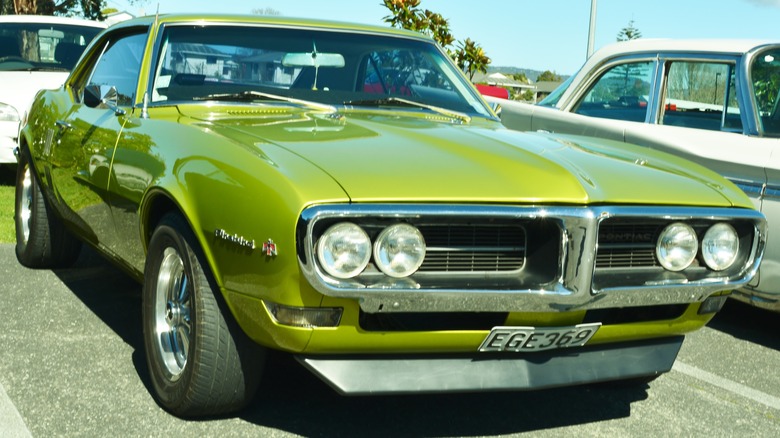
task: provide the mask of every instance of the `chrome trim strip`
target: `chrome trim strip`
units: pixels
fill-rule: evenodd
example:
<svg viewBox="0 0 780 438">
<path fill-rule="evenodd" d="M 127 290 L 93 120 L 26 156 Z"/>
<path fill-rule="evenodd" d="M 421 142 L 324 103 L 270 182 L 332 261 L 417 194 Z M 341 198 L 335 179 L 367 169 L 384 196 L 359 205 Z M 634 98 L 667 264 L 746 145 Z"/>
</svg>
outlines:
<svg viewBox="0 0 780 438">
<path fill-rule="evenodd" d="M 746 284 L 756 273 L 766 244 L 766 222 L 762 214 L 754 210 L 735 208 L 711 208 L 644 206 L 540 207 L 409 204 L 355 204 L 349 205 L 325 205 L 308 208 L 302 213 L 299 225 L 299 263 L 304 276 L 316 290 L 327 296 L 356 299 L 365 312 L 506 311 L 560 311 L 700 302 L 716 292 L 732 289 Z M 468 217 L 476 221 L 499 218 L 506 219 L 546 219 L 556 221 L 563 230 L 558 274 L 554 281 L 537 290 L 421 288 L 410 279 L 400 279 L 377 288 L 368 288 L 360 284 L 333 280 L 320 271 L 314 259 L 313 227 L 318 220 L 338 218 L 417 218 L 429 217 Z M 699 281 L 661 281 L 636 287 L 609 287 L 594 291 L 592 284 L 596 262 L 598 227 L 602 221 L 612 217 L 627 218 L 653 218 L 673 221 L 699 219 L 728 221 L 737 219 L 751 221 L 754 227 L 753 249 L 737 279 L 712 278 Z"/>
<path fill-rule="evenodd" d="M 780 186 L 768 185 L 766 185 L 764 189 L 763 198 L 764 199 L 780 199 Z"/>
<path fill-rule="evenodd" d="M 726 178 L 734 184 L 747 195 L 751 198 L 761 198 L 765 193 L 767 186 L 763 181 L 760 182 L 735 178 Z"/>
</svg>

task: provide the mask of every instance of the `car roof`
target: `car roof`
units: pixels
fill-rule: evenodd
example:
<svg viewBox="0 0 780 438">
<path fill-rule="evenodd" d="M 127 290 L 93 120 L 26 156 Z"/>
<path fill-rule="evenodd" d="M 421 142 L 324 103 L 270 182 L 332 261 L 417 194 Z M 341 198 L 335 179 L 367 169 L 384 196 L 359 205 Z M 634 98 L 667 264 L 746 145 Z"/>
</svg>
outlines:
<svg viewBox="0 0 780 438">
<path fill-rule="evenodd" d="M 586 66 L 600 63 L 607 59 L 622 55 L 639 53 L 656 52 L 676 52 L 720 54 L 741 54 L 749 52 L 758 47 L 772 44 L 776 45 L 780 44 L 780 40 L 742 39 L 647 39 L 642 38 L 628 41 L 613 43 L 603 47 L 593 54 L 586 62 Z"/>
<path fill-rule="evenodd" d="M 0 23 L 38 23 L 51 24 L 74 25 L 89 26 L 103 28 L 107 27 L 107 23 L 91 20 L 67 17 L 36 15 L 0 15 Z"/>
<path fill-rule="evenodd" d="M 297 27 L 320 28 L 332 30 L 342 30 L 402 36 L 420 39 L 431 40 L 431 38 L 421 33 L 387 26 L 381 26 L 337 21 L 279 16 L 220 14 L 161 14 L 157 16 L 144 16 L 120 22 L 111 27 L 122 27 L 138 25 L 151 25 L 155 20 L 160 24 L 180 24 L 191 23 L 214 24 L 264 24 L 285 27 Z"/>
</svg>

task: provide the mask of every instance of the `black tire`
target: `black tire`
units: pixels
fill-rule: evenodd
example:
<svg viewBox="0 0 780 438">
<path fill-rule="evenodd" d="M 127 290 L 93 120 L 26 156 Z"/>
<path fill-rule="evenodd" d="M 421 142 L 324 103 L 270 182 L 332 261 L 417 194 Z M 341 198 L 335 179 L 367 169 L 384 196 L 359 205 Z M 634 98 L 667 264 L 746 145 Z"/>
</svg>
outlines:
<svg viewBox="0 0 780 438">
<path fill-rule="evenodd" d="M 16 177 L 15 205 L 16 249 L 17 260 L 23 265 L 32 268 L 61 268 L 70 266 L 77 260 L 81 249 L 81 244 L 66 228 L 62 222 L 51 210 L 44 198 L 37 176 L 30 165 L 29 151 L 22 150 L 19 156 Z"/>
<path fill-rule="evenodd" d="M 243 407 L 254 397 L 262 372 L 265 356 L 263 348 L 251 341 L 238 326 L 224 303 L 192 232 L 180 215 L 169 214 L 164 216 L 152 235 L 145 267 L 142 318 L 147 362 L 154 392 L 160 405 L 170 412 L 180 417 L 211 416 L 235 411 Z"/>
</svg>

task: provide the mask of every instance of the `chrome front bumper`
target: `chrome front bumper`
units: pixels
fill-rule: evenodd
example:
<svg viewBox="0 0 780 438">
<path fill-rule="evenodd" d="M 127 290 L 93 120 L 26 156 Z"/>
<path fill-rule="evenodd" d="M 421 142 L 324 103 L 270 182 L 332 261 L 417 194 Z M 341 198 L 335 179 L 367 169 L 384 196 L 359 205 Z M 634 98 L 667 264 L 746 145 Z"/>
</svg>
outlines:
<svg viewBox="0 0 780 438">
<path fill-rule="evenodd" d="M 489 391 L 538 389 L 658 375 L 670 371 L 684 339 L 681 336 L 646 341 L 521 354 L 428 355 L 378 356 L 296 356 L 297 360 L 341 394 L 352 395 Z"/>
<path fill-rule="evenodd" d="M 357 300 L 365 313 L 395 312 L 519 311 L 536 312 L 555 312 L 622 307 L 630 307 L 701 302 L 713 294 L 745 285 L 757 272 L 766 245 L 766 221 L 759 211 L 737 208 L 708 208 L 653 206 L 530 207 L 510 206 L 357 204 L 315 206 L 304 211 L 298 226 L 300 266 L 308 281 L 323 295 Z M 411 223 L 485 223 L 492 222 L 543 223 L 560 231 L 553 241 L 558 250 L 545 249 L 549 256 L 535 266 L 545 266 L 548 272 L 532 272 L 530 263 L 512 276 L 494 277 L 487 273 L 472 276 L 444 273 L 427 276 L 423 273 L 390 282 L 374 281 L 371 277 L 342 280 L 329 277 L 318 265 L 314 250 L 319 226 L 336 221 L 351 221 L 357 223 L 404 221 Z M 660 272 L 650 268 L 598 269 L 599 226 L 615 219 L 630 221 L 732 221 L 750 227 L 752 236 L 739 265 L 729 272 L 700 274 L 683 272 Z"/>
</svg>

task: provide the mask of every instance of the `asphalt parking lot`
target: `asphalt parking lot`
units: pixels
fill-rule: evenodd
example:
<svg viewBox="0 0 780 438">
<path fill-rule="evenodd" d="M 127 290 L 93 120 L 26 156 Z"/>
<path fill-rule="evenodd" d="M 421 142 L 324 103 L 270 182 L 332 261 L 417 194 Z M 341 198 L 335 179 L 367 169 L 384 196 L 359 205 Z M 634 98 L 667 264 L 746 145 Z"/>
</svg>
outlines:
<svg viewBox="0 0 780 438">
<path fill-rule="evenodd" d="M 87 251 L 73 269 L 53 271 L 32 271 L 18 266 L 11 244 L 0 245 L 0 271 L 3 281 L 0 294 L 0 437 L 99 436 L 162 436 L 176 433 L 191 436 L 335 437 L 366 436 L 442 437 L 447 436 L 686 436 L 778 436 L 780 432 L 780 372 L 780 316 L 731 302 L 707 328 L 688 336 L 673 371 L 648 384 L 622 385 L 598 385 L 519 393 L 427 395 L 352 398 L 339 396 L 284 355 L 273 356 L 257 399 L 245 410 L 232 417 L 187 421 L 170 416 L 157 405 L 149 394 L 140 329 L 140 286 Z"/>
</svg>

